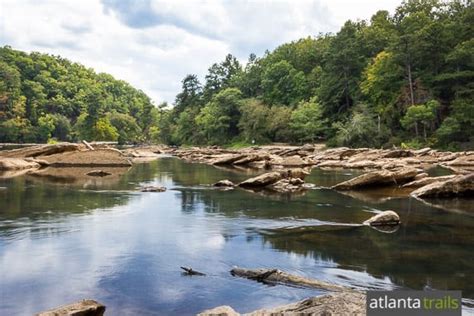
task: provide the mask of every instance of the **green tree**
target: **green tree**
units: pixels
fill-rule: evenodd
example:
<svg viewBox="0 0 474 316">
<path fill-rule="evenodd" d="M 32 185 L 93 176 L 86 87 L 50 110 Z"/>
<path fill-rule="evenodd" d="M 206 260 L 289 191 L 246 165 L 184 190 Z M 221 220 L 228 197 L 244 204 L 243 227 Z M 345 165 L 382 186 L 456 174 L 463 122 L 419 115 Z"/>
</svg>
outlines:
<svg viewBox="0 0 474 316">
<path fill-rule="evenodd" d="M 303 101 L 299 103 L 296 109 L 292 112 L 289 126 L 292 132 L 294 139 L 300 142 L 314 142 L 316 139 L 321 138 L 325 135 L 328 129 L 328 119 L 323 118 L 323 109 L 314 96 L 310 101 L 305 102 Z"/>
</svg>

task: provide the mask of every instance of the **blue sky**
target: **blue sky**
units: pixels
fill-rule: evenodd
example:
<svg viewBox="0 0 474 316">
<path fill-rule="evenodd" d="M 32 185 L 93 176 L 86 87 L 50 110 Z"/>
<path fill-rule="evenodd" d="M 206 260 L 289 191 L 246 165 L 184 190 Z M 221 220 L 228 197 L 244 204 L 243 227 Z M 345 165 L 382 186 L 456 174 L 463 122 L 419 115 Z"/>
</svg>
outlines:
<svg viewBox="0 0 474 316">
<path fill-rule="evenodd" d="M 59 55 L 127 81 L 146 92 L 157 104 L 163 101 L 172 102 L 181 85 L 180 81 L 187 73 L 195 73 L 202 79 L 210 65 L 223 59 L 227 53 L 233 53 L 244 63 L 251 52 L 261 56 L 266 49 L 270 50 L 283 43 L 303 37 L 329 32 L 336 32 L 346 20 L 367 19 L 378 10 L 383 9 L 393 12 L 400 0 L 363 0 L 359 1 L 337 0 L 276 0 L 272 1 L 258 0 L 187 0 L 0 0 L 0 45 L 9 45 L 16 49 L 42 52 Z"/>
</svg>

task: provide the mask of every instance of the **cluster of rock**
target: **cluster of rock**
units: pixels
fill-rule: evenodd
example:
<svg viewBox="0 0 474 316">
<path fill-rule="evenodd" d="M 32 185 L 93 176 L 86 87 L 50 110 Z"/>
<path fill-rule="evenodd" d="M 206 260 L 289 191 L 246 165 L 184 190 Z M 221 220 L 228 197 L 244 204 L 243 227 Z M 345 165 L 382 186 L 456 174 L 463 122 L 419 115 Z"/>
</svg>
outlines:
<svg viewBox="0 0 474 316">
<path fill-rule="evenodd" d="M 364 292 L 318 280 L 311 279 L 288 273 L 275 269 L 249 269 L 235 268 L 230 271 L 232 275 L 262 282 L 274 284 L 311 288 L 330 291 L 328 294 L 312 297 L 298 302 L 269 309 L 262 309 L 244 315 L 258 316 L 262 315 L 365 315 L 366 311 L 366 295 Z M 205 311 L 198 314 L 200 316 L 221 315 L 234 316 L 241 315 L 229 306 L 221 306 Z"/>
<path fill-rule="evenodd" d="M 305 183 L 304 180 L 305 176 L 309 174 L 309 172 L 300 168 L 294 168 L 296 169 L 279 170 L 265 173 L 255 177 L 250 178 L 236 185 L 229 180 L 221 180 L 213 184 L 213 186 L 221 188 L 232 188 L 237 186 L 245 189 L 254 190 L 266 189 L 282 193 L 303 191 L 311 186 Z"/>
<path fill-rule="evenodd" d="M 344 147 L 322 150 L 320 146 L 306 145 L 300 147 L 280 146 L 270 146 L 254 147 L 237 150 L 224 149 L 216 147 L 168 149 L 163 150 L 187 161 L 219 165 L 244 166 L 254 168 L 276 168 L 312 166 L 334 168 L 365 169 L 391 169 L 404 168 L 410 166 L 422 169 L 434 165 L 439 165 L 450 169 L 459 174 L 466 174 L 474 172 L 474 152 L 443 152 L 427 148 L 416 150 L 394 149 L 377 149 L 363 148 L 353 149 Z"/>
</svg>

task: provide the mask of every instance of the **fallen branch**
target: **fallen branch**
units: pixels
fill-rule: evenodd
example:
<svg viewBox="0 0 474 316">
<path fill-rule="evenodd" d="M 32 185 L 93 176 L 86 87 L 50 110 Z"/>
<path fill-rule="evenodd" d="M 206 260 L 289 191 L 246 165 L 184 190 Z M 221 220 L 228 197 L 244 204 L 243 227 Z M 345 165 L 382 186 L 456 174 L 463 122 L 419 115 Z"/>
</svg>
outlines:
<svg viewBox="0 0 474 316">
<path fill-rule="evenodd" d="M 205 276 L 206 274 L 196 271 L 191 268 L 185 267 L 180 267 L 181 269 L 185 271 L 184 274 L 191 275 Z"/>
</svg>

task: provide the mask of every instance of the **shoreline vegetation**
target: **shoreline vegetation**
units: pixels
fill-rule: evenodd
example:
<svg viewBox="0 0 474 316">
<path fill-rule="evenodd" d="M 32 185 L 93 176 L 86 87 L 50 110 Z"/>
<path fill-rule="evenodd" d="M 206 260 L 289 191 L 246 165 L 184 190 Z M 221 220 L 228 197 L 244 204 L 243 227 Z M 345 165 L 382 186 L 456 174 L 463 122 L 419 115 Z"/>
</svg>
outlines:
<svg viewBox="0 0 474 316">
<path fill-rule="evenodd" d="M 474 118 L 472 102 L 474 98 L 473 24 L 474 10 L 470 1 L 406 0 L 392 13 L 382 10 L 373 14 L 369 21 L 347 21 L 337 33 L 320 34 L 284 44 L 258 57 L 251 53 L 245 65 L 231 54 L 210 66 L 203 79 L 194 74 L 186 75 L 172 105 L 165 102 L 157 105 L 144 93 L 125 82 L 57 56 L 38 53 L 25 53 L 6 46 L 0 48 L 0 142 L 24 143 L 90 140 L 101 141 L 117 141 L 121 144 L 150 142 L 174 145 L 222 145 L 264 144 L 277 142 L 299 144 L 323 141 L 330 147 L 415 148 L 429 147 L 454 151 L 473 150 Z"/>
</svg>

